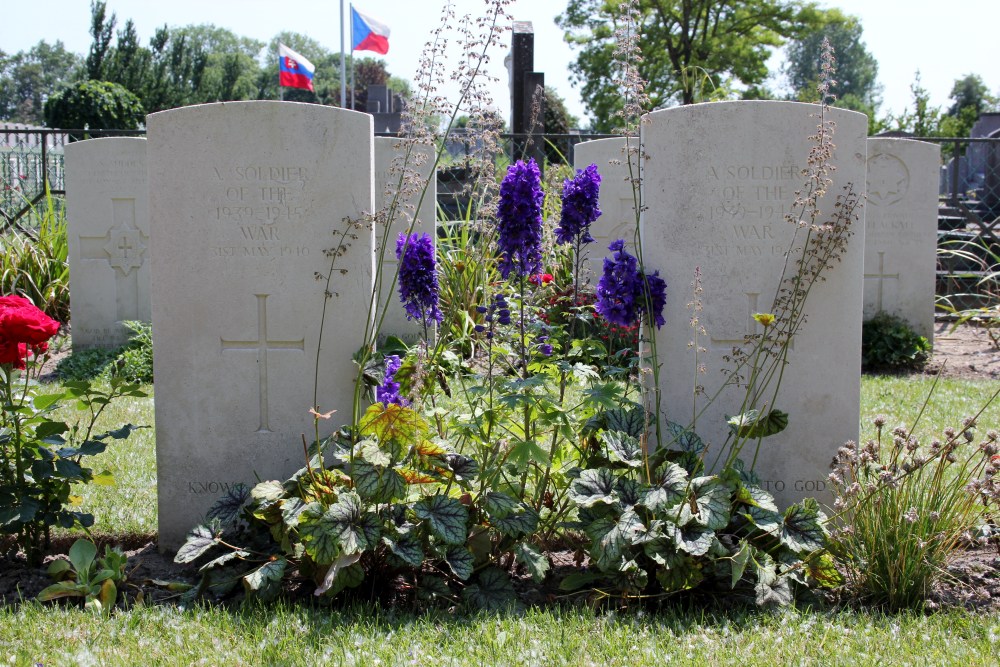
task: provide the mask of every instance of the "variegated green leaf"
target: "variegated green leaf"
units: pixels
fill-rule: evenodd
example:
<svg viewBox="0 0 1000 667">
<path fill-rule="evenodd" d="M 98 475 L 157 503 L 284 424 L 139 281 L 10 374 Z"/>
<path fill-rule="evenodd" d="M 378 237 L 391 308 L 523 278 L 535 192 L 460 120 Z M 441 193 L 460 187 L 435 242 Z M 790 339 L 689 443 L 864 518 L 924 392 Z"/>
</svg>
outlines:
<svg viewBox="0 0 1000 667">
<path fill-rule="evenodd" d="M 533 546 L 525 542 L 519 542 L 513 550 L 518 561 L 526 567 L 532 578 L 537 583 L 543 581 L 550 568 L 550 564 L 547 557 Z"/>
<path fill-rule="evenodd" d="M 385 535 L 381 539 L 389 548 L 392 554 L 393 554 L 411 567 L 418 568 L 422 565 L 424 558 L 424 552 L 420 542 L 416 537 L 409 535 L 403 535 L 396 537 Z"/>
<path fill-rule="evenodd" d="M 657 469 L 654 475 L 652 487 L 646 494 L 642 504 L 655 513 L 665 513 L 676 508 L 685 497 L 688 490 L 688 477 L 686 471 L 676 463 L 666 462 Z"/>
<path fill-rule="evenodd" d="M 604 468 L 583 470 L 578 478 L 572 481 L 569 494 L 572 501 L 582 507 L 591 507 L 598 504 L 609 505 L 617 505 L 618 497 L 614 489 L 615 478 L 611 470 Z"/>
<path fill-rule="evenodd" d="M 456 545 L 448 548 L 446 556 L 446 562 L 451 570 L 460 580 L 465 581 L 472 575 L 474 567 L 474 558 L 472 553 L 464 546 L 460 546 Z"/>
<path fill-rule="evenodd" d="M 704 442 L 701 439 L 695 432 L 677 423 L 667 420 L 665 426 L 666 430 L 670 440 L 672 449 L 674 444 L 682 451 L 698 455 L 702 453 L 705 448 Z"/>
<path fill-rule="evenodd" d="M 320 503 L 314 502 L 309 504 L 300 512 L 298 530 L 306 552 L 316 563 L 324 564 L 333 562 L 340 553 L 340 548 L 337 536 L 338 526 L 336 520 L 326 512 Z"/>
<path fill-rule="evenodd" d="M 606 431 L 618 431 L 634 438 L 638 438 L 642 436 L 645 431 L 645 415 L 643 407 L 640 405 L 627 410 L 620 408 L 606 411 L 605 415 Z"/>
<path fill-rule="evenodd" d="M 441 495 L 435 495 L 423 498 L 414 504 L 414 511 L 417 517 L 427 522 L 430 528 L 431 533 L 447 544 L 464 544 L 467 532 L 466 526 L 468 519 L 468 508 L 456 499 Z"/>
<path fill-rule="evenodd" d="M 644 453 L 640 441 L 635 437 L 623 432 L 610 430 L 601 432 L 601 440 L 608 449 L 613 460 L 617 460 L 629 467 L 634 468 L 643 467 Z"/>
<path fill-rule="evenodd" d="M 243 585 L 248 595 L 254 595 L 264 600 L 271 600 L 280 592 L 282 579 L 286 570 L 287 562 L 285 558 L 279 556 L 265 564 L 243 577 Z"/>
<path fill-rule="evenodd" d="M 800 503 L 792 505 L 785 510 L 780 537 L 782 543 L 792 550 L 800 554 L 817 550 L 824 548 L 826 542 L 827 534 L 824 524 L 826 518 L 819 509 L 817 501 L 812 498 L 807 498 Z"/>
<path fill-rule="evenodd" d="M 512 584 L 507 574 L 498 568 L 490 567 L 482 571 L 474 584 L 467 586 L 463 592 L 463 596 L 468 604 L 473 608 L 488 611 L 503 611 L 516 603 L 516 598 Z"/>
</svg>

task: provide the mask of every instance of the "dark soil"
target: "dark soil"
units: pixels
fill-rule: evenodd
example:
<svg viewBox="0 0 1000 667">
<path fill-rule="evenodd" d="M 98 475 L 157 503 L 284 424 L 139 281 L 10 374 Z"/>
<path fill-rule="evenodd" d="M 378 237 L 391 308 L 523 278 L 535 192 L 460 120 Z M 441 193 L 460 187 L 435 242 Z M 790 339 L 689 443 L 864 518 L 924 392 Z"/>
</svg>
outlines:
<svg viewBox="0 0 1000 667">
<path fill-rule="evenodd" d="M 948 568 L 948 575 L 932 594 L 928 602 L 930 608 L 962 607 L 983 612 L 1000 611 L 1000 548 L 991 545 L 962 551 Z M 940 374 L 944 377 L 979 380 L 1000 380 L 1000 351 L 986 329 L 966 324 L 952 330 L 952 323 L 937 323 L 933 355 L 923 374 Z M 170 583 L 193 583 L 197 574 L 191 567 L 174 564 L 172 557 L 160 554 L 156 548 L 155 535 L 97 537 L 100 553 L 106 544 L 116 544 L 125 551 L 129 562 L 129 588 L 126 594 L 131 603 L 140 595 L 145 603 L 169 603 L 179 598 L 179 593 L 171 589 Z M 11 553 L 10 545 L 0 541 L 0 605 L 11 606 L 36 597 L 38 593 L 52 582 L 46 573 L 47 562 L 66 553 L 75 538 L 60 538 L 54 542 L 51 553 L 41 567 L 28 567 L 22 557 Z M 544 585 L 535 585 L 526 577 L 516 577 L 515 587 L 523 602 L 530 605 L 551 603 L 561 597 L 557 580 L 581 566 L 580 559 L 571 552 L 558 551 L 550 554 L 554 575 Z M 54 357 L 67 354 L 68 350 L 55 350 Z M 49 372 L 55 367 L 54 359 L 46 365 Z"/>
</svg>

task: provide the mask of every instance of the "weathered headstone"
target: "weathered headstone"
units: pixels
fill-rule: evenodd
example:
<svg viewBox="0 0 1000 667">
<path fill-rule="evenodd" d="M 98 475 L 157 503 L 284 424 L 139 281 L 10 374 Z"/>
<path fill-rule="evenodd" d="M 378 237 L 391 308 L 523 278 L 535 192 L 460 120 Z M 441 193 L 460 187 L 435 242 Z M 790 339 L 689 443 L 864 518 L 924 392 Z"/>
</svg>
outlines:
<svg viewBox="0 0 1000 667">
<path fill-rule="evenodd" d="M 634 255 L 636 225 L 635 202 L 624 138 L 607 138 L 578 143 L 574 148 L 574 169 L 581 170 L 596 163 L 601 179 L 599 204 L 602 214 L 591 224 L 590 232 L 596 243 L 586 245 L 584 261 L 581 265 L 582 271 L 595 285 L 601 274 L 603 258 L 610 255 L 608 245 L 616 239 L 623 239 L 627 250 Z M 638 158 L 635 154 L 632 158 L 633 167 L 637 172 Z M 632 139 L 633 147 L 638 145 L 637 140 Z"/>
<path fill-rule="evenodd" d="M 373 209 L 373 140 L 371 116 L 331 107 L 285 102 L 235 102 L 185 107 L 148 116 L 152 292 L 160 549 L 175 549 L 218 497 L 238 483 L 252 485 L 256 479 L 282 479 L 304 465 L 301 434 L 313 432 L 310 407 L 338 412 L 320 425 L 325 432 L 350 420 L 355 372 L 352 355 L 363 344 L 372 286 L 373 233 L 364 227 L 348 229 L 345 222 Z M 356 237 L 332 266 L 327 251 L 340 245 L 343 231 Z M 321 312 L 328 273 L 330 298 L 320 351 Z"/>
<path fill-rule="evenodd" d="M 150 321 L 149 224 L 146 161 L 146 140 L 142 138 L 101 138 L 72 143 L 66 146 L 65 155 L 71 311 L 73 350 L 78 351 L 99 347 L 112 349 L 126 342 L 130 333 L 121 323 L 128 320 Z"/>
<path fill-rule="evenodd" d="M 816 133 L 818 106 L 800 103 L 754 101 L 692 105 L 650 113 L 641 127 L 647 158 L 643 167 L 644 207 L 640 230 L 648 272 L 657 268 L 667 284 L 666 325 L 656 333 L 662 416 L 687 427 L 697 413 L 695 429 L 710 447 L 705 463 L 710 467 L 724 446 L 729 430 L 726 417 L 740 414 L 748 377 L 744 374 L 739 386 L 728 385 L 707 408 L 707 399 L 720 390 L 733 348 L 760 329 L 752 314 L 769 312 L 781 283 L 786 251 L 793 247 L 789 265 L 793 270 L 806 230 L 784 218 L 805 182 L 800 170 L 807 165 L 811 144 L 807 137 Z M 809 295 L 805 320 L 789 351 L 777 399 L 758 402 L 757 408 L 775 408 L 790 414 L 787 430 L 763 440 L 755 468 L 765 486 L 783 504 L 812 495 L 829 502 L 825 482 L 834 452 L 847 440 L 858 440 L 860 406 L 860 338 L 864 235 L 863 216 L 839 261 Z M 867 119 L 860 113 L 827 108 L 827 118 L 836 121 L 833 183 L 821 205 L 824 222 L 834 211 L 835 198 L 849 182 L 859 195 L 864 191 Z M 701 311 L 692 311 L 692 283 L 699 271 Z M 753 441 L 740 455 L 748 466 L 753 462 L 756 446 Z M 694 316 L 706 331 L 688 348 L 698 329 L 690 325 Z M 703 365 L 705 373 L 696 373 L 696 365 Z"/>
<path fill-rule="evenodd" d="M 868 142 L 864 290 L 864 319 L 869 319 L 882 311 L 901 316 L 919 334 L 931 340 L 933 336 L 938 202 L 935 180 L 940 161 L 938 145 L 905 139 L 871 138 Z"/>
<path fill-rule="evenodd" d="M 433 176 L 434 151 L 428 146 L 413 144 L 409 159 L 405 158 L 406 147 L 396 138 L 375 137 L 375 176 L 374 186 L 377 205 L 388 211 L 394 197 L 397 201 L 395 213 L 385 237 L 386 246 L 382 261 L 382 277 L 379 304 L 389 303 L 383 320 L 380 335 L 395 335 L 411 345 L 424 337 L 423 324 L 415 320 L 407 320 L 405 310 L 399 300 L 398 284 L 393 281 L 399 265 L 395 255 L 397 235 L 410 229 L 412 233 L 426 233 L 436 242 L 436 180 Z M 417 175 L 428 184 L 421 200 L 420 185 L 414 185 L 412 177 Z M 377 237 L 383 237 L 383 229 L 377 229 Z M 419 202 L 420 210 L 415 210 Z"/>
</svg>

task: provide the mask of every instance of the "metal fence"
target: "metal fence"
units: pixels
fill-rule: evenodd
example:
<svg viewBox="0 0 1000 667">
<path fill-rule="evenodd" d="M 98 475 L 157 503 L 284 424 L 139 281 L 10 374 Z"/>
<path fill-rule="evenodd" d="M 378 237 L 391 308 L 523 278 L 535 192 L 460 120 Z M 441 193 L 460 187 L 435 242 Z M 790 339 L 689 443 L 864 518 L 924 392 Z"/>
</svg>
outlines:
<svg viewBox="0 0 1000 667">
<path fill-rule="evenodd" d="M 0 125 L 0 231 L 4 231 L 18 224 L 25 214 L 46 197 L 46 192 L 53 194 L 65 194 L 63 150 L 66 144 L 79 139 L 115 136 L 143 136 L 145 131 L 113 130 L 77 130 L 41 129 L 17 125 Z"/>
<path fill-rule="evenodd" d="M 17 125 L 0 125 L 0 231 L 11 228 L 49 192 L 57 195 L 65 192 L 63 150 L 66 144 L 80 139 L 116 136 L 144 136 L 145 130 L 75 130 L 41 129 Z M 449 135 L 443 160 L 438 172 L 439 203 L 445 216 L 451 219 L 460 218 L 467 202 L 468 194 L 466 186 L 472 162 L 483 157 L 482 136 L 475 132 L 456 131 Z M 516 159 L 532 157 L 541 164 L 572 164 L 574 146 L 580 142 L 613 136 L 598 134 L 521 134 L 502 134 L 492 156 L 498 166 Z"/>
</svg>

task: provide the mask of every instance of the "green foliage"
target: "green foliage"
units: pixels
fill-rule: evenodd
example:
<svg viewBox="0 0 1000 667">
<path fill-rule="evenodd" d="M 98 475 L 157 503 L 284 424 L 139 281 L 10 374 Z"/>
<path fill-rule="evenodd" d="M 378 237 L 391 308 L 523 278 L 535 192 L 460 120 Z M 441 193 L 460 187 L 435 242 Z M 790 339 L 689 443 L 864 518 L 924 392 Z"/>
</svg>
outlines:
<svg viewBox="0 0 1000 667">
<path fill-rule="evenodd" d="M 326 440 L 305 467 L 286 482 L 264 481 L 248 491 L 244 487 L 230 492 L 208 513 L 213 522 L 196 527 L 176 555 L 177 562 L 199 562 L 203 578 L 191 596 L 206 592 L 225 593 L 240 580 L 248 596 L 271 599 L 280 593 L 282 579 L 298 576 L 312 580 L 316 595 L 330 597 L 366 582 L 386 581 L 399 574 L 414 580 L 426 568 L 451 572 L 451 586 L 438 587 L 443 599 L 456 600 L 450 588 L 474 581 L 465 591 L 466 600 L 474 607 L 493 609 L 512 602 L 513 594 L 507 574 L 489 565 L 515 551 L 539 577 L 548 569 L 539 553 L 521 542 L 535 531 L 539 519 L 533 508 L 501 491 L 491 490 L 474 460 L 450 450 L 430 433 L 428 423 L 410 408 L 377 403 L 367 410 L 360 424 L 360 441 L 353 445 L 339 437 Z M 222 576 L 232 585 L 219 586 Z"/>
<path fill-rule="evenodd" d="M 34 237 L 14 229 L 0 236 L 0 290 L 3 294 L 19 294 L 30 300 L 53 319 L 64 322 L 69 319 L 69 290 L 68 245 L 65 211 L 61 202 L 48 194 L 39 205 L 30 208 L 24 224 L 33 231 Z"/>
<path fill-rule="evenodd" d="M 90 129 L 137 129 L 144 119 L 145 112 L 138 97 L 121 85 L 105 81 L 89 80 L 71 85 L 49 98 L 45 105 L 45 116 L 47 126 L 55 128 Z"/>
<path fill-rule="evenodd" d="M 152 383 L 153 377 L 152 334 L 150 324 L 138 321 L 125 321 L 120 324 L 130 331 L 128 342 L 116 349 L 94 348 L 74 353 L 60 360 L 56 367 L 56 372 L 63 381 L 84 381 L 99 378 L 106 380 L 116 379 L 131 383 Z"/>
<path fill-rule="evenodd" d="M 51 44 L 41 40 L 29 50 L 8 56 L 0 52 L 0 120 L 39 126 L 44 123 L 44 103 L 48 97 L 73 80 L 75 71 L 81 66 L 81 58 L 65 49 L 64 44 L 58 40 Z"/>
<path fill-rule="evenodd" d="M 68 553 L 68 560 L 58 559 L 51 562 L 48 567 L 48 574 L 58 582 L 39 592 L 38 601 L 45 602 L 66 598 L 82 598 L 85 608 L 89 611 L 108 614 L 114 608 L 119 592 L 125 585 L 127 578 L 126 571 L 127 559 L 120 549 L 106 546 L 104 556 L 97 558 L 97 547 L 90 540 L 78 539 L 71 547 Z"/>
<path fill-rule="evenodd" d="M 877 83 L 878 63 L 863 42 L 863 28 L 859 19 L 834 8 L 820 12 L 821 23 L 813 26 L 807 31 L 789 42 L 786 52 L 787 62 L 785 69 L 794 97 L 801 101 L 817 101 L 816 89 L 820 76 L 820 65 L 823 39 L 827 39 L 835 51 L 837 63 L 836 84 L 832 91 L 837 96 L 834 105 L 856 110 L 860 107 L 873 110 L 879 105 L 881 86 Z"/>
<path fill-rule="evenodd" d="M 589 556 L 599 575 L 569 577 L 561 583 L 564 591 L 590 585 L 604 591 L 615 590 L 622 596 L 671 595 L 694 589 L 728 591 L 764 606 L 790 604 L 794 589 L 805 586 L 831 586 L 838 583 L 836 573 L 829 568 L 829 557 L 825 552 L 826 540 L 825 517 L 814 500 L 808 499 L 780 513 L 772 497 L 759 486 L 755 477 L 739 468 L 726 469 L 717 475 L 699 476 L 697 459 L 692 460 L 685 452 L 661 449 L 647 455 L 636 436 L 622 431 L 602 430 L 600 436 L 606 450 L 595 452 L 591 462 L 570 484 L 569 495 L 577 518 L 567 526 L 582 531 L 589 539 Z M 605 417 L 604 424 L 619 422 L 620 417 Z"/>
<path fill-rule="evenodd" d="M 652 108 L 675 104 L 691 104 L 699 100 L 700 91 L 720 89 L 735 81 L 747 87 L 763 83 L 768 76 L 767 61 L 775 47 L 804 30 L 819 24 L 821 15 L 811 7 L 783 0 L 743 0 L 734 3 L 639 0 L 642 27 L 638 43 L 644 59 L 638 63 L 639 75 L 646 82 Z M 624 103 L 616 79 L 623 77 L 614 60 L 615 32 L 621 25 L 617 9 L 620 3 L 603 0 L 569 0 L 565 10 L 557 19 L 567 42 L 581 50 L 571 68 L 574 80 L 580 84 L 582 97 L 591 115 L 591 129 L 598 132 L 608 132 L 615 128 L 615 115 Z"/>
<path fill-rule="evenodd" d="M 830 479 L 837 494 L 835 524 L 830 547 L 855 594 L 891 608 L 921 607 L 935 583 L 944 578 L 946 565 L 973 537 L 1000 498 L 1000 462 L 996 431 L 989 431 L 976 443 L 976 417 L 964 419 L 959 428 L 946 428 L 941 439 L 921 442 L 912 428 L 898 427 L 890 431 L 885 416 L 875 417 L 876 436 L 861 446 L 850 442 L 838 451 Z M 986 405 L 998 397 L 995 392 Z"/>
<path fill-rule="evenodd" d="M 98 474 L 84 464 L 84 458 L 102 454 L 110 440 L 126 439 L 136 427 L 130 424 L 100 433 L 94 430 L 100 416 L 110 404 L 124 396 L 144 396 L 137 386 L 114 380 L 106 390 L 84 382 L 66 383 L 62 391 L 41 394 L 29 371 L 19 374 L 7 364 L 0 367 L 0 400 L 3 406 L 0 416 L 0 534 L 12 535 L 32 563 L 39 559 L 43 547 L 48 545 L 51 527 L 89 527 L 93 522 L 93 515 L 75 509 L 76 498 L 73 494 L 73 486 L 92 482 L 111 483 L 113 478 L 106 471 Z M 50 416 L 63 400 L 72 401 L 85 416 L 71 424 Z"/>
<path fill-rule="evenodd" d="M 917 370 L 923 367 L 930 357 L 931 345 L 926 338 L 916 333 L 901 317 L 883 312 L 862 324 L 862 365 L 864 369 L 873 371 L 884 370 L 896 371 L 907 370 Z"/>
</svg>

